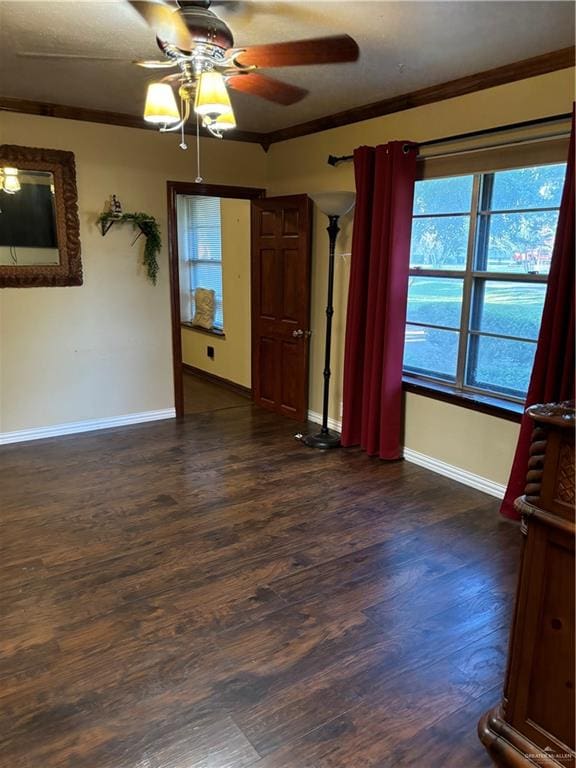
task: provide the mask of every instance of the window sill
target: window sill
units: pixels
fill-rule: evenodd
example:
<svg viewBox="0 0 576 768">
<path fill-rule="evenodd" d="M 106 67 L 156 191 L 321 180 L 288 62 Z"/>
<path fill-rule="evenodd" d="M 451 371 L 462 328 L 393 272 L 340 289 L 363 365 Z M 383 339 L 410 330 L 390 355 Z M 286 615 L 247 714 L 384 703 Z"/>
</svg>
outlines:
<svg viewBox="0 0 576 768">
<path fill-rule="evenodd" d="M 181 327 L 203 334 L 218 337 L 222 339 L 226 338 L 225 332 L 222 330 L 214 328 L 212 329 L 206 329 L 192 324 L 191 322 L 181 321 Z"/>
<path fill-rule="evenodd" d="M 425 381 L 403 374 L 403 390 L 409 392 L 459 406 L 517 423 L 521 422 L 524 406 L 518 403 L 511 402 L 497 397 L 472 393 L 464 393 L 449 386 L 434 382 Z"/>
</svg>

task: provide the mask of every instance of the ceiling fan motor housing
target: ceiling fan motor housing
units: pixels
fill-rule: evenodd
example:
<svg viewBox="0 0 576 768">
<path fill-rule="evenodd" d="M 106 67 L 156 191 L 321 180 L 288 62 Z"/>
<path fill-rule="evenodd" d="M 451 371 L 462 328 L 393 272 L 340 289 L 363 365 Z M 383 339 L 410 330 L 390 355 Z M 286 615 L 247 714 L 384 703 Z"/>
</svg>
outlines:
<svg viewBox="0 0 576 768">
<path fill-rule="evenodd" d="M 207 44 L 219 47 L 225 50 L 232 47 L 234 43 L 232 32 L 225 22 L 208 9 L 209 3 L 202 0 L 179 0 L 180 11 L 178 11 L 195 43 L 200 44 Z"/>
</svg>

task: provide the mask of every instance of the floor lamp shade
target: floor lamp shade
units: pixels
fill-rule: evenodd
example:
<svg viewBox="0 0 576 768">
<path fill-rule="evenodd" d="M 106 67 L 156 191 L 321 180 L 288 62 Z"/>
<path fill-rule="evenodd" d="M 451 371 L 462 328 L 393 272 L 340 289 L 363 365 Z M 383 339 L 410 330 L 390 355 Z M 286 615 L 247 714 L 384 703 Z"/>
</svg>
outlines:
<svg viewBox="0 0 576 768">
<path fill-rule="evenodd" d="M 327 216 L 343 216 L 351 210 L 355 203 L 355 192 L 340 191 L 335 192 L 328 192 L 312 194 L 310 196 L 320 210 Z"/>
<path fill-rule="evenodd" d="M 328 217 L 329 223 L 327 230 L 329 237 L 328 285 L 327 296 L 325 344 L 324 384 L 323 399 L 322 422 L 320 433 L 312 435 L 304 435 L 303 442 L 308 446 L 321 449 L 334 448 L 340 446 L 340 435 L 328 429 L 329 386 L 331 374 L 330 365 L 333 306 L 334 268 L 335 246 L 337 236 L 340 230 L 338 224 L 339 218 L 351 210 L 355 202 L 355 193 L 342 191 L 343 192 L 327 192 L 310 195 L 320 210 Z"/>
</svg>

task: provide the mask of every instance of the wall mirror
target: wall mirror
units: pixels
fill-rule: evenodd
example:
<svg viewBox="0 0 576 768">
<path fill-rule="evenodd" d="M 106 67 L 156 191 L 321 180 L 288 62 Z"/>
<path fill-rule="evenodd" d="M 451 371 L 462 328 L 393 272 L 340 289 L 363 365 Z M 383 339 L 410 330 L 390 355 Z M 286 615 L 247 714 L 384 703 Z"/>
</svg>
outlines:
<svg viewBox="0 0 576 768">
<path fill-rule="evenodd" d="M 10 145 L 0 145 L 0 287 L 37 287 L 82 285 L 82 278 L 74 153 L 56 150 L 32 148 Z"/>
</svg>

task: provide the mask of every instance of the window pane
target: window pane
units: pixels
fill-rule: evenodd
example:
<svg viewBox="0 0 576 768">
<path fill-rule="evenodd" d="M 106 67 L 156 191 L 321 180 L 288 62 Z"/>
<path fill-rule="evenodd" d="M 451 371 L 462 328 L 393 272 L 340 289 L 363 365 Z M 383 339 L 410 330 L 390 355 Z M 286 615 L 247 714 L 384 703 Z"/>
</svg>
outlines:
<svg viewBox="0 0 576 768">
<path fill-rule="evenodd" d="M 534 343 L 517 341 L 492 337 L 477 336 L 471 339 L 469 355 L 469 369 L 467 373 L 467 383 L 472 386 L 521 398 L 525 398 L 531 373 L 536 346 Z"/>
<path fill-rule="evenodd" d="M 198 229 L 189 233 L 190 242 L 189 251 L 198 255 L 194 258 L 201 260 L 221 262 L 221 238 L 220 227 L 215 228 L 206 228 Z"/>
<path fill-rule="evenodd" d="M 473 315 L 471 325 L 472 329 L 505 335 L 521 337 L 536 340 L 538 336 L 546 290 L 546 285 L 508 282 L 477 280 L 474 287 L 478 310 Z"/>
<path fill-rule="evenodd" d="M 561 164 L 496 172 L 494 176 L 491 210 L 559 207 L 561 198 L 566 166 Z"/>
<path fill-rule="evenodd" d="M 215 290 L 215 312 L 214 327 L 223 328 L 222 254 L 220 197 L 184 196 L 178 195 L 177 202 L 178 247 L 180 262 L 180 278 L 182 319 L 188 321 L 192 319 L 195 311 L 194 292 L 197 287 Z"/>
<path fill-rule="evenodd" d="M 211 289 L 215 291 L 215 312 L 214 327 L 219 328 L 223 327 L 222 275 L 222 268 L 220 262 L 213 263 L 207 262 L 196 262 L 192 261 L 192 289 L 200 288 Z"/>
<path fill-rule="evenodd" d="M 558 216 L 557 210 L 549 212 L 534 212 L 482 215 L 479 230 L 481 244 L 483 231 L 488 228 L 487 262 L 483 262 L 481 250 L 479 248 L 477 269 L 522 274 L 548 274 L 552 255 Z"/>
<path fill-rule="evenodd" d="M 410 262 L 412 268 L 465 270 L 469 227 L 469 216 L 454 217 L 430 218 L 413 219 Z"/>
<path fill-rule="evenodd" d="M 414 322 L 453 327 L 459 330 L 461 318 L 463 286 L 463 280 L 450 278 L 428 277 L 418 277 L 410 276 L 409 281 L 407 318 L 409 322 Z"/>
<path fill-rule="evenodd" d="M 454 381 L 456 376 L 458 344 L 459 333 L 455 331 L 448 331 L 416 326 L 408 324 L 406 328 L 404 355 L 404 370 L 426 374 L 434 377 Z"/>
<path fill-rule="evenodd" d="M 454 213 L 466 213 L 470 212 L 473 181 L 473 176 L 464 176 L 416 181 L 415 187 L 414 206 L 413 211 L 414 215 L 423 214 Z"/>
</svg>

